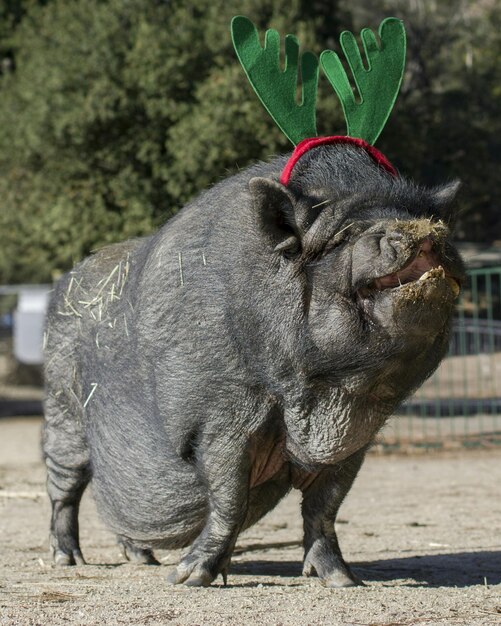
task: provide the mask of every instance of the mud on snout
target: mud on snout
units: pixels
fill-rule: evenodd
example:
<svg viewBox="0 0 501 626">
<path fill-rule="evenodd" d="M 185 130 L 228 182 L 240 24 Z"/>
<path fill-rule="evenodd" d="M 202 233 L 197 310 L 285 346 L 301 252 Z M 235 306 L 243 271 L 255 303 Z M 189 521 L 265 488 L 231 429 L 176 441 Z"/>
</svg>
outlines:
<svg viewBox="0 0 501 626">
<path fill-rule="evenodd" d="M 459 258 L 447 242 L 448 230 L 442 221 L 434 222 L 422 219 L 409 221 L 394 221 L 387 224 L 385 228 L 370 232 L 357 243 L 354 252 L 354 276 L 358 296 L 366 308 L 370 301 L 382 296 L 394 298 L 401 305 L 406 302 L 415 303 L 425 300 L 436 301 L 443 304 L 459 296 L 463 269 Z"/>
</svg>

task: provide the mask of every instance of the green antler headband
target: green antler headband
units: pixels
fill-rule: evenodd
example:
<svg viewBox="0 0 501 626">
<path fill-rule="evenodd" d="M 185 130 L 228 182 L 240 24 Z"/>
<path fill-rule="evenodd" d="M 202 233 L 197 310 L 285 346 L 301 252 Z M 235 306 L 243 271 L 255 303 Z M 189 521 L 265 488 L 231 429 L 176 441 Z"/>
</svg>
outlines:
<svg viewBox="0 0 501 626">
<path fill-rule="evenodd" d="M 306 137 L 317 136 L 315 110 L 318 79 L 318 58 L 308 51 L 301 55 L 302 101 L 299 105 L 296 98 L 298 74 L 299 42 L 295 36 L 287 35 L 285 39 L 285 70 L 279 68 L 280 38 L 276 30 L 271 29 L 266 32 L 264 50 L 260 44 L 257 29 L 247 17 L 235 16 L 231 24 L 232 39 L 238 57 L 251 84 L 262 103 L 281 130 L 294 145 Z"/>
<path fill-rule="evenodd" d="M 321 65 L 328 79 L 340 99 L 347 124 L 347 135 L 364 139 L 370 144 L 374 144 L 379 136 L 392 110 L 400 88 L 404 71 L 406 51 L 406 39 L 404 26 L 400 20 L 391 17 L 385 19 L 379 26 L 380 45 L 377 41 L 373 31 L 367 28 L 361 30 L 361 36 L 367 61 L 367 68 L 364 66 L 358 45 L 353 34 L 347 30 L 340 34 L 340 43 L 351 70 L 361 100 L 357 102 L 340 58 L 335 52 L 326 49 L 321 56 Z"/>
<path fill-rule="evenodd" d="M 340 99 L 347 124 L 348 137 L 329 137 L 317 138 L 315 109 L 318 78 L 318 60 L 312 53 L 306 52 L 301 55 L 301 102 L 297 103 L 299 43 L 293 35 L 287 35 L 285 39 L 285 70 L 279 66 L 280 38 L 276 30 L 271 29 L 266 32 L 264 48 L 260 44 L 258 33 L 253 23 L 247 17 L 235 16 L 231 25 L 232 39 L 237 55 L 254 90 L 271 116 L 290 141 L 297 146 L 280 179 L 286 185 L 289 180 L 292 169 L 302 154 L 316 145 L 340 142 L 355 144 L 365 149 L 376 162 L 396 176 L 396 171 L 386 158 L 372 146 L 379 136 L 391 112 L 400 88 L 404 70 L 406 50 L 405 30 L 402 21 L 391 17 L 384 20 L 379 27 L 379 43 L 372 30 L 365 28 L 361 33 L 366 59 L 365 67 L 354 34 L 345 30 L 340 37 L 340 43 L 352 73 L 359 97 L 357 101 L 339 56 L 334 51 L 326 50 L 321 54 L 321 65 L 327 77 Z"/>
</svg>

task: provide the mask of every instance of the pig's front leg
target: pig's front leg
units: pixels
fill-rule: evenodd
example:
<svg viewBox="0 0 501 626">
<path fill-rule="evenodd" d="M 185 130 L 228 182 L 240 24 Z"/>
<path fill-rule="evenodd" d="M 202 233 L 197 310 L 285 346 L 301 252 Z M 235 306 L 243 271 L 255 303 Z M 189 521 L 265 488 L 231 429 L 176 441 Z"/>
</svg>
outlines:
<svg viewBox="0 0 501 626">
<path fill-rule="evenodd" d="M 303 492 L 302 512 L 304 523 L 304 545 L 305 553 L 303 575 L 310 576 L 316 573 L 324 585 L 330 587 L 344 587 L 364 584 L 353 574 L 343 558 L 338 543 L 335 527 L 335 521 L 340 505 L 351 487 L 365 456 L 365 448 L 336 465 L 321 471 L 316 479 Z"/>
<path fill-rule="evenodd" d="M 247 514 L 250 464 L 248 442 L 240 435 L 234 438 L 228 433 L 224 433 L 224 437 L 213 442 L 206 449 L 203 444 L 197 455 L 197 466 L 203 482 L 207 485 L 209 501 L 209 513 L 204 528 L 187 553 L 167 579 L 170 584 L 184 583 L 191 586 L 209 586 L 221 572 L 225 585 L 232 552 L 239 532 Z"/>
</svg>

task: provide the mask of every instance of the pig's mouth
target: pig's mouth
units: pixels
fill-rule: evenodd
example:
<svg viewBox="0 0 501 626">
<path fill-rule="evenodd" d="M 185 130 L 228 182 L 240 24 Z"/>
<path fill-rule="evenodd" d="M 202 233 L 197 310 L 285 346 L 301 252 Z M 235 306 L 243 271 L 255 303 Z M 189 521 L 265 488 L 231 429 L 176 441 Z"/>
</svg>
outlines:
<svg viewBox="0 0 501 626">
<path fill-rule="evenodd" d="M 460 283 L 459 279 L 453 276 L 446 271 L 440 263 L 438 258 L 432 248 L 432 243 L 428 237 L 421 243 L 415 256 L 401 269 L 395 272 L 375 278 L 366 286 L 362 287 L 358 290 L 357 294 L 362 300 L 373 297 L 378 293 L 389 290 L 398 291 L 413 282 L 417 286 L 424 286 L 424 281 L 437 280 L 443 280 L 447 282 L 455 298 L 459 297 L 460 289 Z"/>
</svg>

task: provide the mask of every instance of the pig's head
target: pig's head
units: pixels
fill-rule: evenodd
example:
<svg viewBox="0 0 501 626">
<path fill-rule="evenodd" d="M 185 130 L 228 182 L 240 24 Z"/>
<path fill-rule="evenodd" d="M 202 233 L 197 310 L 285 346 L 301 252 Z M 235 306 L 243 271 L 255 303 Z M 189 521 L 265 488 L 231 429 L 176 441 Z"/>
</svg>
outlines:
<svg viewBox="0 0 501 626">
<path fill-rule="evenodd" d="M 458 188 L 457 182 L 428 190 L 385 171 L 363 150 L 347 145 L 333 145 L 313 149 L 299 161 L 287 186 L 271 179 L 255 178 L 249 182 L 262 241 L 273 256 L 278 278 L 273 282 L 286 284 L 282 302 L 275 303 L 273 311 L 282 325 L 274 329 L 277 345 L 276 359 L 286 352 L 303 390 L 318 398 L 319 389 L 342 387 L 354 397 L 380 402 L 388 413 L 434 370 L 446 351 L 454 304 L 459 292 L 463 274 L 462 262 L 450 239 L 451 214 L 449 206 Z M 287 328 L 287 308 L 296 315 Z M 299 297 L 299 305 L 290 299 Z"/>
<path fill-rule="evenodd" d="M 286 186 L 271 178 L 255 178 L 250 181 L 254 213 L 263 246 L 268 250 L 275 274 L 267 297 L 261 297 L 256 306 L 268 305 L 268 333 L 256 332 L 267 339 L 259 350 L 267 356 L 268 381 L 277 375 L 282 383 L 270 385 L 283 397 L 288 452 L 307 467 L 334 462 L 365 445 L 394 409 L 434 370 L 446 352 L 454 307 L 463 275 L 463 264 L 450 239 L 451 214 L 449 207 L 457 190 L 457 183 L 427 190 L 384 170 L 365 150 L 349 145 L 331 145 L 312 149 L 299 160 Z"/>
</svg>

